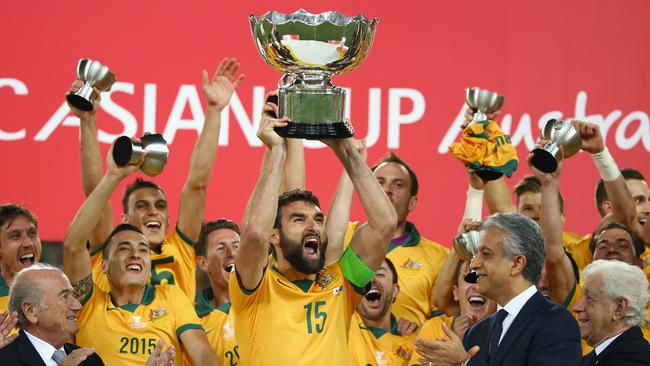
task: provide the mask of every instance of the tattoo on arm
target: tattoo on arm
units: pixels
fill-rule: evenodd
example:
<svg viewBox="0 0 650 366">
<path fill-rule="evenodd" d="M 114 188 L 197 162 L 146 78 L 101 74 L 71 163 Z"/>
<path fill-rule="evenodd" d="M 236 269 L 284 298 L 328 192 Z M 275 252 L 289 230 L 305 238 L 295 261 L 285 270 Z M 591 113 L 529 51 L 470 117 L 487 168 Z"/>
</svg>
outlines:
<svg viewBox="0 0 650 366">
<path fill-rule="evenodd" d="M 86 297 L 87 294 L 91 291 L 93 286 L 92 275 L 90 274 L 84 278 L 79 281 L 72 284 L 74 291 L 73 295 L 76 299 L 80 300 Z"/>
</svg>

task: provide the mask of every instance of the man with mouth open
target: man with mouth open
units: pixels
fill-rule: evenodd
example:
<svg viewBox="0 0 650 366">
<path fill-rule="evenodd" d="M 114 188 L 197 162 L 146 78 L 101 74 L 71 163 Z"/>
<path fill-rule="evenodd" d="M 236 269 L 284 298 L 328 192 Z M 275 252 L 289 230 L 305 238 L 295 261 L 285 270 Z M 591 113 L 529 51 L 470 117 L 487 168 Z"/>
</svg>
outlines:
<svg viewBox="0 0 650 366">
<path fill-rule="evenodd" d="M 529 218 L 516 213 L 504 213 L 488 216 L 481 229 L 480 243 L 476 254 L 470 262 L 470 268 L 476 272 L 479 293 L 496 301 L 500 310 L 473 326 L 466 332 L 462 342 L 453 332 L 446 332 L 450 341 L 431 341 L 426 350 L 418 348 L 418 352 L 429 362 L 446 365 L 523 365 L 574 366 L 579 364 L 581 358 L 579 330 L 575 320 L 565 308 L 544 298 L 535 287 L 540 278 L 545 256 L 544 241 L 540 227 Z"/>
<path fill-rule="evenodd" d="M 224 58 L 211 80 L 204 69 L 202 76 L 202 89 L 208 103 L 205 115 L 205 122 L 192 154 L 188 176 L 182 191 L 179 206 L 176 226 L 168 233 L 170 227 L 168 203 L 163 189 L 156 184 L 139 178 L 126 187 L 122 201 L 123 207 L 122 222 L 131 224 L 139 228 L 144 233 L 152 249 L 152 268 L 151 285 L 165 283 L 179 286 L 191 300 L 195 298 L 195 273 L 196 263 L 193 243 L 198 237 L 202 223 L 205 218 L 206 194 L 217 150 L 221 126 L 221 112 L 227 105 L 235 89 L 243 79 L 243 75 L 236 76 L 240 64 L 234 59 Z M 70 105 L 72 113 L 80 119 L 80 145 L 82 180 L 85 196 L 89 196 L 101 179 L 103 173 L 95 120 L 100 101 L 97 91 L 93 111 L 87 112 L 79 110 Z M 103 291 L 109 292 L 108 282 L 101 270 L 101 254 L 106 238 L 113 228 L 113 216 L 111 205 L 107 203 L 100 222 L 89 239 L 93 263 L 93 279 Z M 75 80 L 69 92 L 75 92 L 84 84 L 81 80 Z"/>
<path fill-rule="evenodd" d="M 195 246 L 198 267 L 207 274 L 210 286 L 199 293 L 195 306 L 196 313 L 200 318 L 211 347 L 216 353 L 222 365 L 233 365 L 239 363 L 239 351 L 234 332 L 234 319 L 233 314 L 230 310 L 231 304 L 228 289 L 229 279 L 235 268 L 235 260 L 240 244 L 240 229 L 235 222 L 223 218 L 204 224 Z"/>
<path fill-rule="evenodd" d="M 269 102 L 265 106 L 257 135 L 267 147 L 259 179 L 249 200 L 244 220 L 240 250 L 235 260 L 235 276 L 230 276 L 229 287 L 235 322 L 235 331 L 242 365 L 349 365 L 350 361 L 347 342 L 351 318 L 362 296 L 367 293 L 366 287 L 383 261 L 397 222 L 395 210 L 370 171 L 352 139 L 325 140 L 344 166 L 357 192 L 369 221 L 358 229 L 348 247 L 338 260 L 325 266 L 328 238 L 344 234 L 331 232 L 331 227 L 326 224 L 318 200 L 311 192 L 298 190 L 287 192 L 278 197 L 286 150 L 286 141 L 275 132 L 273 128 L 287 126 L 287 119 L 273 119 L 271 112 L 277 113 L 277 106 Z M 276 260 L 268 260 L 271 247 Z"/>
<path fill-rule="evenodd" d="M 66 233 L 64 241 L 64 269 L 74 287 L 74 296 L 83 306 L 79 314 L 80 331 L 76 335 L 77 343 L 83 347 L 93 347 L 107 364 L 125 366 L 142 365 L 154 351 L 160 339 L 168 346 L 173 346 L 177 353 L 186 352 L 194 365 L 219 365 L 218 360 L 208 344 L 207 338 L 193 309 L 191 301 L 179 287 L 167 284 L 150 285 L 152 266 L 151 249 L 144 233 L 136 226 L 122 223 L 113 230 L 102 249 L 101 269 L 109 284 L 109 292 L 104 291 L 93 282 L 93 270 L 90 255 L 86 247 L 87 239 L 98 223 L 108 200 L 118 185 L 130 174 L 139 169 L 138 165 L 117 166 L 113 160 L 111 146 L 107 158 L 107 172 L 79 209 Z M 176 357 L 174 365 L 183 365 L 183 357 Z"/>
<path fill-rule="evenodd" d="M 21 270 L 39 262 L 42 248 L 38 232 L 38 226 L 37 221 L 33 214 L 26 208 L 20 205 L 7 203 L 0 205 L 0 314 L 8 309 L 9 290 L 13 282 L 14 276 Z"/>
<path fill-rule="evenodd" d="M 350 330 L 348 343 L 353 365 L 407 365 L 413 351 L 416 334 L 403 335 L 398 329 L 398 322 L 391 310 L 399 292 L 398 277 L 397 271 L 390 259 L 386 258 L 371 281 L 371 288 L 361 300 L 353 317 Z"/>
</svg>

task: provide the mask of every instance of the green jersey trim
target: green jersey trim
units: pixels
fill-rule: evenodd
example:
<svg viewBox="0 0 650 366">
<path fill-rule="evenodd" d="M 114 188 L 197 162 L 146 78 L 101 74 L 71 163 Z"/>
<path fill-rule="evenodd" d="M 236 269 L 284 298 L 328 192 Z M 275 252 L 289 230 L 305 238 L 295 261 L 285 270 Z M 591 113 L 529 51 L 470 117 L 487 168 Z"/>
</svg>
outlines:
<svg viewBox="0 0 650 366">
<path fill-rule="evenodd" d="M 351 248 L 351 246 L 348 246 L 343 253 L 339 261 L 344 277 L 353 285 L 358 288 L 365 288 L 375 275 L 375 272 L 369 269 L 365 264 Z"/>
<path fill-rule="evenodd" d="M 179 336 L 184 332 L 191 329 L 197 329 L 202 331 L 205 332 L 200 324 L 189 323 L 183 325 L 176 330 L 176 335 Z"/>
</svg>

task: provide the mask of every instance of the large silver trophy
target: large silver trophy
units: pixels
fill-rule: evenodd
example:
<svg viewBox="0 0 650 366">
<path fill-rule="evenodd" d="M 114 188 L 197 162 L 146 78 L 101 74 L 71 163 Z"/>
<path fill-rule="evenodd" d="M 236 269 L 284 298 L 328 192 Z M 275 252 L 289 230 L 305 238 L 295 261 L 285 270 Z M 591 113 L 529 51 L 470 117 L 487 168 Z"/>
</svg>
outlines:
<svg viewBox="0 0 650 366">
<path fill-rule="evenodd" d="M 473 116 L 472 123 L 479 121 L 483 121 L 488 119 L 487 114 L 498 111 L 502 106 L 504 101 L 504 97 L 495 92 L 485 89 L 481 89 L 476 87 L 466 89 L 466 102 L 469 107 L 476 111 Z"/>
<path fill-rule="evenodd" d="M 76 73 L 77 78 L 85 82 L 81 89 L 75 93 L 71 93 L 67 95 L 67 100 L 70 104 L 79 109 L 85 111 L 93 111 L 93 106 L 92 101 L 95 97 L 93 87 L 97 88 L 100 92 L 109 91 L 116 80 L 115 76 L 107 67 L 96 61 L 89 59 L 81 58 L 78 63 Z"/>
<path fill-rule="evenodd" d="M 275 129 L 279 134 L 285 137 L 313 139 L 351 137 L 354 133 L 352 126 L 344 119 L 345 101 L 345 90 L 331 83 L 331 76 L 351 71 L 362 63 L 368 54 L 371 47 L 377 22 L 376 18 L 370 21 L 363 15 L 349 17 L 335 11 L 313 14 L 301 9 L 291 14 L 287 14 L 271 11 L 260 17 L 253 15 L 249 17 L 253 37 L 259 52 L 268 65 L 284 73 L 279 83 L 279 117 L 289 117 L 290 121 L 286 127 Z"/>
<path fill-rule="evenodd" d="M 544 147 L 532 149 L 533 156 L 531 162 L 534 167 L 545 173 L 552 173 L 557 170 L 559 161 L 565 158 L 568 158 L 576 154 L 581 148 L 581 142 L 580 135 L 571 124 L 561 120 L 549 119 L 542 128 L 541 138 L 550 141 L 543 146 Z M 561 145 L 563 153 L 559 150 Z"/>
<path fill-rule="evenodd" d="M 162 172 L 167 162 L 169 151 L 166 140 L 159 134 L 144 133 L 146 134 L 140 138 L 140 143 L 134 142 L 127 136 L 121 136 L 115 141 L 112 154 L 116 165 L 120 166 L 124 166 L 128 164 L 138 164 L 145 160 L 140 167 L 141 171 L 150 176 L 156 176 Z"/>
<path fill-rule="evenodd" d="M 466 261 L 471 261 L 476 254 L 480 243 L 480 231 L 471 230 L 460 235 L 453 239 L 453 249 L 461 260 Z M 469 283 L 477 283 L 477 276 L 475 271 L 471 270 L 464 276 L 465 281 Z"/>
</svg>

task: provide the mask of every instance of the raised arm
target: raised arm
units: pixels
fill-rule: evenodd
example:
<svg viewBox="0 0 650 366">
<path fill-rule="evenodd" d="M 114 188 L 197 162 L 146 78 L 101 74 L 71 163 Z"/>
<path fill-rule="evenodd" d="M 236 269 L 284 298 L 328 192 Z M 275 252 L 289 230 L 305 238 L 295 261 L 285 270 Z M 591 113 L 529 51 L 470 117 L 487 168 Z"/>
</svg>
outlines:
<svg viewBox="0 0 650 366">
<path fill-rule="evenodd" d="M 581 149 L 591 154 L 595 164 L 603 180 L 608 199 L 611 205 L 611 214 L 605 219 L 610 222 L 616 221 L 625 223 L 632 227 L 637 227 L 636 216 L 636 206 L 633 198 L 613 158 L 606 147 L 598 125 L 592 123 L 575 120 L 571 123 L 580 135 L 582 145 Z"/>
<path fill-rule="evenodd" d="M 108 153 L 107 162 L 107 172 L 86 200 L 82 204 L 65 234 L 63 260 L 64 270 L 75 290 L 75 297 L 81 301 L 92 287 L 90 254 L 86 248 L 86 242 L 92 231 L 100 219 L 103 211 L 112 194 L 122 180 L 127 176 L 138 169 L 140 165 L 129 165 L 120 168 L 116 166 L 112 158 L 112 146 Z"/>
<path fill-rule="evenodd" d="M 352 182 L 361 202 L 368 219 L 367 223 L 359 227 L 352 238 L 350 245 L 352 249 L 370 270 L 376 270 L 381 264 L 386 255 L 387 250 L 397 225 L 397 215 L 391 203 L 365 162 L 363 157 L 357 150 L 354 140 L 350 139 L 337 139 L 323 141 L 331 147 L 343 165 Z"/>
<path fill-rule="evenodd" d="M 345 169 L 341 175 L 340 179 L 330 205 L 326 222 L 326 230 L 328 237 L 328 246 L 326 256 L 326 263 L 329 264 L 339 259 L 343 251 L 345 245 L 344 241 L 347 228 L 349 221 L 351 205 L 354 191 L 354 186 Z M 365 161 L 367 161 L 367 148 L 365 140 L 355 140 L 355 144 L 357 149 Z"/>
<path fill-rule="evenodd" d="M 277 111 L 277 106 L 272 103 L 267 103 L 264 108 L 262 117 L 257 135 L 267 147 L 268 150 L 264 159 L 260 177 L 249 199 L 245 215 L 239 252 L 235 260 L 235 266 L 239 280 L 244 289 L 249 290 L 255 289 L 262 279 L 264 268 L 267 264 L 270 241 L 277 209 L 277 203 L 286 151 L 285 139 L 281 137 L 275 132 L 273 128 L 286 126 L 287 119 L 276 119 L 270 116 L 270 111 Z"/>
<path fill-rule="evenodd" d="M 283 173 L 282 185 L 280 193 L 297 189 L 304 190 L 305 188 L 305 164 L 303 140 L 301 139 L 292 139 L 286 139 L 287 153 Z"/>
<path fill-rule="evenodd" d="M 499 213 L 516 212 L 517 208 L 511 198 L 511 193 L 507 185 L 504 177 L 500 178 L 486 183 L 484 189 L 486 206 L 490 214 Z"/>
<path fill-rule="evenodd" d="M 189 345 L 185 347 L 190 358 L 195 366 L 219 366 L 220 364 L 217 357 L 211 347 L 204 331 L 200 329 L 189 329 L 182 332 L 179 337 L 183 345 Z"/>
<path fill-rule="evenodd" d="M 220 63 L 217 70 L 210 80 L 207 71 L 203 70 L 202 75 L 202 89 L 208 103 L 205 115 L 205 122 L 192 154 L 188 176 L 182 191 L 179 210 L 178 225 L 179 230 L 193 242 L 197 239 L 203 222 L 205 218 L 207 187 L 209 183 L 217 150 L 221 126 L 221 112 L 228 104 L 235 89 L 243 79 L 243 75 L 236 76 L 240 64 L 234 59 L 225 58 Z"/>
<path fill-rule="evenodd" d="M 550 298 L 554 301 L 560 304 L 564 303 L 568 295 L 576 284 L 577 280 L 574 274 L 572 265 L 567 253 L 565 252 L 563 244 L 563 222 L 560 208 L 559 191 L 559 178 L 562 167 L 562 162 L 559 162 L 557 170 L 552 174 L 546 174 L 533 167 L 530 163 L 533 154 L 529 154 L 528 159 L 529 165 L 531 170 L 536 177 L 540 179 L 542 186 L 541 190 L 542 198 L 540 212 L 540 225 L 544 238 L 544 242 L 546 253 L 545 267 L 550 286 Z"/>
<path fill-rule="evenodd" d="M 96 115 L 101 99 L 100 92 L 95 88 L 94 98 L 92 101 L 93 107 L 93 111 L 83 111 L 76 108 L 72 105 L 67 103 L 73 115 L 80 119 L 80 160 L 82 184 L 85 197 L 88 197 L 103 177 L 102 162 L 99 143 L 97 138 Z M 113 225 L 112 207 L 109 201 L 104 208 L 102 215 L 97 225 L 87 239 L 89 241 L 91 249 L 100 246 L 111 232 Z M 69 92 L 73 93 L 78 91 L 85 83 L 81 80 L 75 80 L 71 86 Z"/>
</svg>

